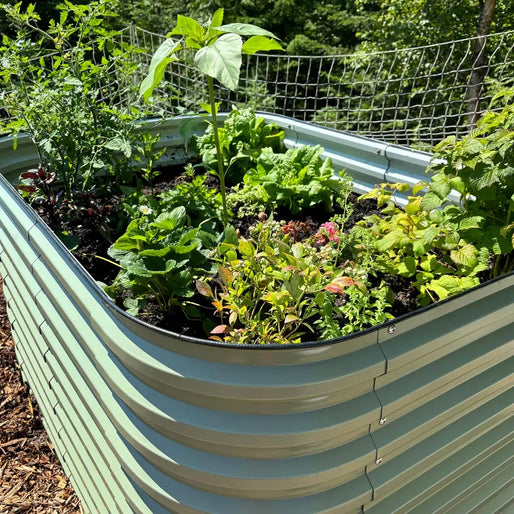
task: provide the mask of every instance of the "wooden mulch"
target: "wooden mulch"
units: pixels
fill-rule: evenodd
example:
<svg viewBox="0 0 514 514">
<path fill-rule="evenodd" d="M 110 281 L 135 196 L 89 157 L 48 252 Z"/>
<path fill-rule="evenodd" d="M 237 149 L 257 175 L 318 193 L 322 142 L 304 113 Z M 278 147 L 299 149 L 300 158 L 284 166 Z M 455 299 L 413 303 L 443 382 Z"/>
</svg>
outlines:
<svg viewBox="0 0 514 514">
<path fill-rule="evenodd" d="M 0 278 L 0 513 L 16 514 L 21 513 L 67 514 L 84 513 L 80 503 L 62 469 L 41 422 L 38 406 L 33 396 L 29 395 L 27 386 L 22 383 L 20 374 L 16 365 L 14 347 L 6 314 L 4 298 L 2 294 L 2 282 Z"/>
</svg>

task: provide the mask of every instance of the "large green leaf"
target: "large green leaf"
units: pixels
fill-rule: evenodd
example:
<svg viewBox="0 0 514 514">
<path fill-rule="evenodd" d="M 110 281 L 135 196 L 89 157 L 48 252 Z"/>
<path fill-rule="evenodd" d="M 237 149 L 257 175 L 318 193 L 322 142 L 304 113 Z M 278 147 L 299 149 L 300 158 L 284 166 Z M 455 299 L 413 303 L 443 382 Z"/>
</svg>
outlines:
<svg viewBox="0 0 514 514">
<path fill-rule="evenodd" d="M 183 225 L 186 217 L 186 211 L 183 206 L 179 206 L 170 212 L 166 212 L 159 215 L 157 219 L 151 225 L 152 227 L 171 231 L 178 227 Z"/>
<path fill-rule="evenodd" d="M 224 8 L 218 8 L 213 15 L 211 20 L 210 27 L 218 27 L 222 24 L 224 12 Z"/>
<path fill-rule="evenodd" d="M 257 35 L 251 37 L 243 44 L 242 48 L 242 52 L 249 55 L 252 55 L 259 51 L 284 50 L 281 45 L 277 41 L 264 36 Z"/>
<path fill-rule="evenodd" d="M 223 85 L 231 90 L 235 90 L 238 86 L 241 63 L 242 38 L 236 34 L 224 34 L 212 44 L 199 50 L 196 54 L 194 60 L 196 67 L 203 73 L 211 77 L 216 79 Z"/>
<path fill-rule="evenodd" d="M 140 95 L 147 101 L 154 89 L 161 81 L 167 64 L 177 59 L 169 56 L 180 48 L 180 43 L 170 38 L 162 43 L 156 51 L 152 58 L 148 74 L 146 78 L 142 82 L 140 86 Z"/>
<path fill-rule="evenodd" d="M 205 31 L 203 27 L 195 20 L 189 17 L 178 14 L 176 27 L 172 30 L 171 35 L 181 35 L 192 38 L 194 40 L 199 41 L 197 42 L 203 41 L 205 35 Z"/>
<path fill-rule="evenodd" d="M 243 36 L 264 36 L 276 39 L 278 38 L 272 33 L 255 25 L 243 23 L 232 23 L 230 24 L 222 25 L 215 28 L 220 31 L 224 31 L 228 33 L 237 34 Z"/>
<path fill-rule="evenodd" d="M 442 205 L 443 201 L 438 195 L 434 193 L 429 191 L 423 197 L 421 203 L 421 207 L 426 211 L 431 211 L 438 208 Z"/>
<path fill-rule="evenodd" d="M 106 142 L 105 145 L 106 148 L 111 150 L 123 152 L 123 153 L 128 159 L 132 155 L 132 150 L 130 142 L 126 139 L 118 136 Z"/>
<path fill-rule="evenodd" d="M 452 250 L 450 254 L 453 261 L 457 264 L 470 268 L 474 267 L 477 263 L 477 249 L 473 245 L 468 243 L 464 246 L 456 250 Z"/>
</svg>

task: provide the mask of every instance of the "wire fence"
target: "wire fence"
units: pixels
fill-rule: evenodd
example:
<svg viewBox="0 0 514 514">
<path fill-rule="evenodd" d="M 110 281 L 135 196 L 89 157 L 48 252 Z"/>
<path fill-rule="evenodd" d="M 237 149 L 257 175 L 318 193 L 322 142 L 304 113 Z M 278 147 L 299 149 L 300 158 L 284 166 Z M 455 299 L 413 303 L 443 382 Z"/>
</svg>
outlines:
<svg viewBox="0 0 514 514">
<path fill-rule="evenodd" d="M 239 86 L 235 93 L 218 84 L 215 90 L 216 101 L 221 102 L 221 109 L 230 110 L 232 105 L 249 107 L 375 138 L 387 142 L 429 150 L 448 135 L 461 136 L 469 131 L 475 119 L 489 107 L 490 99 L 499 88 L 514 85 L 514 30 L 479 38 L 471 38 L 427 46 L 389 51 L 327 56 L 303 56 L 259 54 L 244 56 Z M 181 62 L 173 62 L 167 68 L 165 79 L 152 98 L 152 105 L 143 107 L 145 111 L 159 115 L 173 115 L 199 111 L 200 103 L 208 98 L 207 86 L 202 76 L 190 63 L 193 56 L 182 49 Z M 105 97 L 111 104 L 128 108 L 141 102 L 136 93 L 140 82 L 145 77 L 153 54 L 166 37 L 131 25 L 121 32 L 119 43 L 126 43 L 134 47 L 133 59 L 140 64 L 134 73 L 127 74 L 121 70 L 101 86 Z M 4 102 L 0 107 L 0 123 L 9 118 L 9 112 Z M 48 53 L 44 60 L 51 68 L 53 55 Z M 92 59 L 101 62 L 105 50 L 100 54 Z"/>
<path fill-rule="evenodd" d="M 216 98 L 224 109 L 230 109 L 231 105 L 246 105 L 256 109 L 281 114 L 398 144 L 430 148 L 449 135 L 462 135 L 468 132 L 474 119 L 487 109 L 491 98 L 498 87 L 512 85 L 514 74 L 514 30 L 478 38 L 470 38 L 428 46 L 380 52 L 327 56 L 302 56 L 258 54 L 244 57 L 239 89 L 233 92 L 219 85 L 216 90 Z M 206 87 L 201 77 L 192 67 L 181 63 L 173 63 L 169 66 L 166 76 L 168 86 L 160 90 L 161 98 L 154 107 L 171 114 L 197 110 L 199 101 L 207 99 Z M 144 76 L 154 51 L 165 37 L 134 26 L 124 32 L 124 36 L 133 44 L 146 50 L 139 55 L 142 65 L 132 79 L 141 80 Z M 478 78 L 478 85 L 470 89 L 471 76 Z"/>
</svg>

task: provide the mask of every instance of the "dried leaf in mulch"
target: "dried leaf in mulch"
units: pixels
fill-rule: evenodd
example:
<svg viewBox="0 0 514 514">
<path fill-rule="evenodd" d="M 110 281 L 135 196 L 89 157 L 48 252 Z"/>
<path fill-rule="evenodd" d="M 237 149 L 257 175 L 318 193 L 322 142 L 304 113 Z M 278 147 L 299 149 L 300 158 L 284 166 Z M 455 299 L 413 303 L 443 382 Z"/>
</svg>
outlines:
<svg viewBox="0 0 514 514">
<path fill-rule="evenodd" d="M 27 386 L 22 383 L 20 374 L 17 368 L 14 348 L 2 293 L 2 282 L 0 278 L 0 513 L 72 514 L 84 512 L 81 505 L 62 469 L 42 425 L 38 406 L 33 396 L 29 395 Z"/>
</svg>

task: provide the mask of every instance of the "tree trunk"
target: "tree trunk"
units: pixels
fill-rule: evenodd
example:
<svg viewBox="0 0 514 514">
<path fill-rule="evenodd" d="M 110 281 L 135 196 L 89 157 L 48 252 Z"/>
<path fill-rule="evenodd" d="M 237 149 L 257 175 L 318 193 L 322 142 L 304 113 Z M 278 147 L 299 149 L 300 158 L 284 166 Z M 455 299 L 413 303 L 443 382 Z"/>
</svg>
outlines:
<svg viewBox="0 0 514 514">
<path fill-rule="evenodd" d="M 480 97 L 487 68 L 485 65 L 487 36 L 489 32 L 495 9 L 496 4 L 496 0 L 480 0 L 481 12 L 477 32 L 477 37 L 475 41 L 471 74 L 469 79 L 467 96 L 468 108 L 468 127 L 470 131 L 476 126 L 476 122 L 479 116 L 478 113 L 480 105 Z"/>
</svg>

